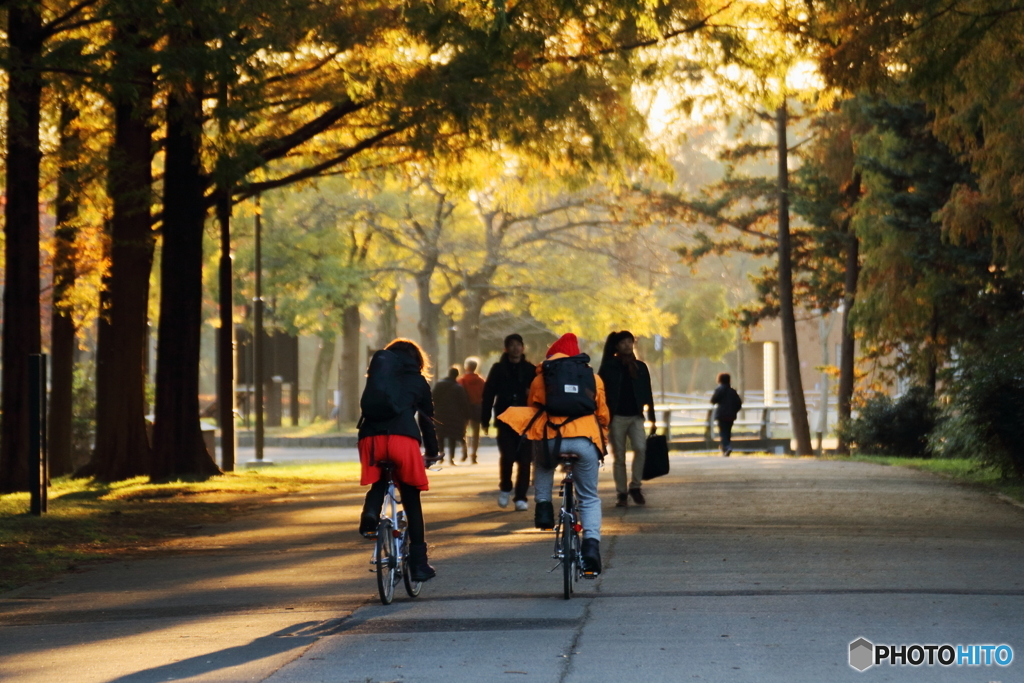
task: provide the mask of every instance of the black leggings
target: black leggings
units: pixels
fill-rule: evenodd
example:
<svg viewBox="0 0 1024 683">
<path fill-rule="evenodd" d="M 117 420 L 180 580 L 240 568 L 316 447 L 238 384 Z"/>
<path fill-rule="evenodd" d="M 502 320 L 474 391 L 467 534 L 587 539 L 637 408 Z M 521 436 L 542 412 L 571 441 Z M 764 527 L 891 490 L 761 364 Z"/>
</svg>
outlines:
<svg viewBox="0 0 1024 683">
<path fill-rule="evenodd" d="M 409 538 L 412 543 L 425 543 L 425 526 L 423 516 L 419 489 L 399 482 L 397 486 L 408 523 Z M 366 494 L 363 511 L 379 517 L 387 490 L 387 481 L 382 478 L 373 484 Z"/>
</svg>

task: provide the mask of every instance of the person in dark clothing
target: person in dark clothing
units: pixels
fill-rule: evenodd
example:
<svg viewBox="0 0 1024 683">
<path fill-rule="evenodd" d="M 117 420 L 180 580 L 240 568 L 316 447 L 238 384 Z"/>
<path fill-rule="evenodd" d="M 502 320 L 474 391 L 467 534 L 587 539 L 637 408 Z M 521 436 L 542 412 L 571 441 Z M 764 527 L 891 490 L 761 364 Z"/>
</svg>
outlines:
<svg viewBox="0 0 1024 683">
<path fill-rule="evenodd" d="M 394 397 L 397 414 L 386 418 L 372 417 L 363 412 L 359 420 L 358 444 L 361 466 L 361 485 L 372 486 L 366 494 L 358 531 L 365 538 L 375 538 L 381 509 L 388 486 L 376 463 L 390 459 L 395 465 L 394 474 L 408 522 L 411 574 L 414 581 L 424 581 L 434 577 L 437 573 L 428 563 L 425 530 L 420 493 L 429 489 L 425 468 L 438 459 L 438 445 L 433 419 L 434 412 L 430 386 L 427 380 L 429 370 L 428 359 L 416 343 L 406 339 L 396 339 L 385 348 L 394 355 L 395 371 L 379 381 L 388 383 L 387 398 Z M 372 390 L 369 376 L 361 406 L 366 398 L 366 392 Z M 422 442 L 425 454 L 421 456 L 420 447 Z"/>
<path fill-rule="evenodd" d="M 470 405 L 467 392 L 457 381 L 459 373 L 458 367 L 451 367 L 447 376 L 436 384 L 433 391 L 433 398 L 435 410 L 435 425 L 443 459 L 443 449 L 447 447 L 451 466 L 455 464 L 455 451 L 457 444 L 466 451 L 466 427 L 470 417 Z"/>
<path fill-rule="evenodd" d="M 655 418 L 653 394 L 650 374 L 647 365 L 636 358 L 633 350 L 635 339 L 631 332 L 625 330 L 611 333 L 606 340 L 602 361 L 598 373 L 604 382 L 607 402 L 612 416 L 609 431 L 609 438 L 613 455 L 613 473 L 617 492 L 616 507 L 626 507 L 630 496 L 637 505 L 644 505 L 646 500 L 642 491 L 642 477 L 646 453 L 646 436 L 644 426 L 644 407 L 646 406 L 651 427 L 650 434 L 655 434 Z M 627 436 L 634 452 L 630 476 L 627 485 L 626 450 Z"/>
<path fill-rule="evenodd" d="M 742 406 L 742 400 L 738 393 L 731 387 L 731 376 L 727 373 L 720 373 L 717 377 L 718 385 L 711 398 L 711 403 L 717 406 L 715 414 L 719 426 L 720 442 L 720 450 L 724 457 L 729 457 L 732 451 L 731 446 L 731 433 L 734 422 Z"/>
<path fill-rule="evenodd" d="M 505 351 L 498 362 L 491 367 L 485 382 L 480 422 L 483 432 L 487 434 L 492 414 L 496 416 L 513 406 L 526 406 L 529 387 L 536 373 L 535 366 L 525 359 L 525 344 L 520 334 L 509 334 L 504 341 Z M 497 425 L 497 440 L 500 456 L 499 507 L 506 508 L 512 496 L 517 511 L 528 511 L 527 492 L 529 487 L 532 456 L 530 448 L 512 428 L 499 421 Z M 514 488 L 512 480 L 512 472 L 514 464 L 517 469 Z"/>
</svg>

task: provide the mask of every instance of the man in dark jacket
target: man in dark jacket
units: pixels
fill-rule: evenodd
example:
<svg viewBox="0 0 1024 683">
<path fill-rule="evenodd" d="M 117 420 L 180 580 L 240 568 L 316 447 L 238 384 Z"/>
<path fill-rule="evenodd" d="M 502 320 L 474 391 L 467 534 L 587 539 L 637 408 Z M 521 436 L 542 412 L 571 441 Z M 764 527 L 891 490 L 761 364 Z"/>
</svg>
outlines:
<svg viewBox="0 0 1024 683">
<path fill-rule="evenodd" d="M 656 431 L 653 394 L 650 374 L 647 365 L 635 357 L 633 349 L 635 340 L 631 332 L 625 330 L 611 333 L 606 341 L 602 362 L 598 373 L 604 382 L 607 403 L 612 416 L 609 431 L 609 438 L 614 459 L 613 470 L 617 494 L 616 507 L 626 507 L 630 496 L 637 505 L 644 505 L 646 501 L 641 489 L 646 450 L 646 436 L 644 426 L 644 409 L 646 405 L 652 434 Z M 634 453 L 629 481 L 627 486 L 626 461 L 626 440 L 628 436 Z"/>
<path fill-rule="evenodd" d="M 536 367 L 525 359 L 525 345 L 520 334 L 509 334 L 504 341 L 505 352 L 500 360 L 491 367 L 484 388 L 481 418 L 481 426 L 484 433 L 488 432 L 492 412 L 496 416 L 513 406 L 526 406 L 529 387 L 536 373 Z M 528 511 L 527 494 L 530 481 L 532 452 L 513 429 L 499 421 L 497 425 L 497 440 L 500 456 L 500 492 L 498 501 L 499 507 L 506 508 L 512 495 L 517 511 Z M 514 464 L 518 467 L 513 494 L 512 471 Z"/>
<path fill-rule="evenodd" d="M 435 426 L 443 457 L 443 450 L 447 446 L 451 465 L 455 465 L 455 447 L 460 444 L 464 452 L 466 448 L 465 432 L 470 416 L 470 405 L 467 392 L 457 381 L 459 373 L 458 367 L 451 367 L 448 376 L 437 383 L 433 390 L 433 398 L 435 414 Z"/>
<path fill-rule="evenodd" d="M 717 377 L 718 385 L 711 398 L 711 403 L 717 406 L 715 414 L 718 423 L 721 443 L 720 449 L 724 457 L 729 457 L 731 453 L 731 431 L 735 420 L 742 406 L 742 400 L 738 393 L 731 387 L 731 376 L 727 373 L 720 373 Z"/>
</svg>

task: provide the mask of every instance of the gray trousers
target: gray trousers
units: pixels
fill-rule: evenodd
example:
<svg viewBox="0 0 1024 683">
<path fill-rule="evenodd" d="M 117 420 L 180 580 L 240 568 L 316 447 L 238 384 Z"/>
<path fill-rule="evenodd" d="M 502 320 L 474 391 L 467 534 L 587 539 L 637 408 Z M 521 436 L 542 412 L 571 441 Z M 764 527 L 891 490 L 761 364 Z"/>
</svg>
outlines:
<svg viewBox="0 0 1024 683">
<path fill-rule="evenodd" d="M 602 517 L 601 502 L 598 496 L 598 473 L 600 466 L 600 454 L 598 449 L 589 438 L 584 437 L 562 438 L 560 451 L 564 453 L 574 453 L 580 457 L 573 466 L 575 488 L 578 497 L 583 537 L 600 541 Z M 535 502 L 551 502 L 555 469 L 545 469 L 537 465 L 534 469 Z M 553 449 L 555 444 L 553 439 L 548 442 L 549 449 Z"/>
<path fill-rule="evenodd" d="M 646 453 L 646 434 L 643 416 L 613 416 L 609 429 L 609 437 L 613 458 L 613 472 L 617 493 L 626 494 L 629 489 L 640 489 L 642 485 L 642 477 Z M 626 461 L 626 441 L 627 435 L 634 453 L 631 470 L 631 476 L 627 486 Z"/>
</svg>

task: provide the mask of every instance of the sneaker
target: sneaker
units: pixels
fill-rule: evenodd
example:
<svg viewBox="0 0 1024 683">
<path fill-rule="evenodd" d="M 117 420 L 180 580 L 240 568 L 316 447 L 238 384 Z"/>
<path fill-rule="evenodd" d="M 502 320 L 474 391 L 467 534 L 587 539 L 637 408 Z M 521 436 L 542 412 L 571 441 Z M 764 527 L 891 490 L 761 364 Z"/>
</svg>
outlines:
<svg viewBox="0 0 1024 683">
<path fill-rule="evenodd" d="M 724 457 L 730 457 L 732 451 L 731 449 L 727 449 L 724 454 Z"/>
<path fill-rule="evenodd" d="M 623 508 L 628 507 L 628 497 L 626 493 L 618 493 L 616 502 L 615 507 L 619 507 Z"/>
<path fill-rule="evenodd" d="M 646 500 L 640 488 L 629 489 L 629 494 L 637 505 L 645 505 Z"/>
<path fill-rule="evenodd" d="M 376 539 L 377 535 L 377 529 L 379 524 L 379 520 L 376 515 L 368 512 L 363 512 L 360 519 L 359 532 L 363 538 L 370 539 Z"/>
<path fill-rule="evenodd" d="M 599 546 L 600 541 L 593 539 L 587 538 L 582 540 L 581 549 L 581 554 L 583 562 L 583 569 L 585 578 L 594 578 L 600 574 L 602 569 Z"/>
<path fill-rule="evenodd" d="M 535 527 L 542 530 L 550 530 L 554 528 L 554 520 L 553 503 L 550 501 L 538 501 L 535 505 Z"/>
<path fill-rule="evenodd" d="M 528 505 L 527 501 L 523 500 L 516 500 L 515 503 L 515 511 L 528 511 Z"/>
<path fill-rule="evenodd" d="M 508 506 L 511 496 L 511 492 L 507 492 L 501 491 L 498 497 L 498 503 L 499 507 L 504 508 Z"/>
<path fill-rule="evenodd" d="M 411 578 L 414 582 L 421 582 L 426 581 L 436 576 L 436 570 L 428 563 L 426 543 L 411 543 L 409 550 L 409 563 Z"/>
</svg>

